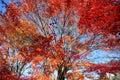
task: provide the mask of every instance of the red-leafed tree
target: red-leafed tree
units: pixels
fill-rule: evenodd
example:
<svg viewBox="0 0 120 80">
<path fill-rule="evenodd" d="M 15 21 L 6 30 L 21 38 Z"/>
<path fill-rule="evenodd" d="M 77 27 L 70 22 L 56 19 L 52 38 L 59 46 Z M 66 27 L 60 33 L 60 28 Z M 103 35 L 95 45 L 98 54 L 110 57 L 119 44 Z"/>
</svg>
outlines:
<svg viewBox="0 0 120 80">
<path fill-rule="evenodd" d="M 1 69 L 6 70 L 5 74 L 14 75 L 10 77 L 12 80 L 17 79 L 17 80 L 21 79 L 38 80 L 36 79 L 45 80 L 55 80 L 53 79 L 62 80 L 69 79 L 73 80 L 75 79 L 84 80 L 84 77 L 87 77 L 87 75 L 83 73 L 84 69 L 90 65 L 89 61 L 87 60 L 87 56 L 93 51 L 99 49 L 105 50 L 120 49 L 120 37 L 119 33 L 120 29 L 120 15 L 119 13 L 120 3 L 115 0 L 59 0 L 13 0 L 7 3 L 2 0 L 0 1 L 4 4 L 5 11 L 0 13 L 0 47 L 1 45 L 0 60 L 1 64 L 0 65 Z M 0 75 L 0 79 L 3 80 L 7 75 L 2 76 L 4 73 Z M 24 76 L 29 75 L 26 77 Z"/>
</svg>

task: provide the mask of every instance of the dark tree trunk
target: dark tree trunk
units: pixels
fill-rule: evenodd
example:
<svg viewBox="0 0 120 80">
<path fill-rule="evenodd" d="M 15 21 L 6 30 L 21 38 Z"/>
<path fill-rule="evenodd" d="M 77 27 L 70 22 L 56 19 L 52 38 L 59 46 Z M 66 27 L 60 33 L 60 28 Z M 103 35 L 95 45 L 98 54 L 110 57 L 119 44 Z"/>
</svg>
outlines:
<svg viewBox="0 0 120 80">
<path fill-rule="evenodd" d="M 65 76 L 68 70 L 68 68 L 66 66 L 62 65 L 58 67 L 58 73 L 57 80 L 65 80 Z"/>
</svg>

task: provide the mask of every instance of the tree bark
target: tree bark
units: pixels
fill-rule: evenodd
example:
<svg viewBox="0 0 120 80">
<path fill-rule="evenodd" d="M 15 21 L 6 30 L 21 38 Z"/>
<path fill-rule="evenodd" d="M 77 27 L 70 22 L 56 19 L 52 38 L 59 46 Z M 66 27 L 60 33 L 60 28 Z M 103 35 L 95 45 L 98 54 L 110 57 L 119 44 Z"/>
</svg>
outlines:
<svg viewBox="0 0 120 80">
<path fill-rule="evenodd" d="M 58 67 L 58 73 L 57 80 L 65 80 L 65 76 L 68 70 L 68 68 L 66 66 L 62 65 Z"/>
</svg>

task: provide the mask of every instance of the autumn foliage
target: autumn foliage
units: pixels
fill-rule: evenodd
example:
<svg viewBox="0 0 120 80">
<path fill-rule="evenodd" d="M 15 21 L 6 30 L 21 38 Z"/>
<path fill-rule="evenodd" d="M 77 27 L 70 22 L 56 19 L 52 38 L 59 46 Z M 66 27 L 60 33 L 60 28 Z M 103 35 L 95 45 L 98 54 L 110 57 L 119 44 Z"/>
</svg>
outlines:
<svg viewBox="0 0 120 80">
<path fill-rule="evenodd" d="M 115 74 L 117 74 L 120 70 L 120 62 L 118 61 L 111 61 L 111 62 L 100 64 L 92 64 L 88 69 L 88 71 L 95 71 L 100 74 L 110 73 Z"/>
<path fill-rule="evenodd" d="M 6 11 L 1 11 L 0 16 L 0 80 L 63 80 L 67 79 L 72 80 L 85 80 L 86 77 L 94 79 L 95 78 L 87 73 L 94 71 L 99 71 L 103 74 L 110 73 L 117 74 L 120 70 L 120 66 L 118 66 L 120 62 L 110 62 L 103 64 L 95 64 L 86 58 L 95 50 L 99 50 L 99 49 L 107 51 L 120 50 L 120 2 L 116 0 L 11 0 L 10 2 L 6 2 L 3 0 L 1 0 L 2 4 Z"/>
</svg>

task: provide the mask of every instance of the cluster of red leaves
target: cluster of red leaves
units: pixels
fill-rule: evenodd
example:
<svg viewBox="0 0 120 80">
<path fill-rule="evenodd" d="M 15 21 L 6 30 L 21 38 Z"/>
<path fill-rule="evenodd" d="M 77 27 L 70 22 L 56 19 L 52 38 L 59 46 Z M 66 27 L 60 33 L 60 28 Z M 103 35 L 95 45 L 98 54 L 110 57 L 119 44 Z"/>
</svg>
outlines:
<svg viewBox="0 0 120 80">
<path fill-rule="evenodd" d="M 111 62 L 100 64 L 93 64 L 86 70 L 89 72 L 93 72 L 91 71 L 95 72 L 94 71 L 98 73 L 99 74 L 103 74 L 110 73 L 115 74 L 119 72 L 120 70 L 120 61 L 111 61 Z"/>
<path fill-rule="evenodd" d="M 18 77 L 20 76 L 18 76 L 14 73 L 13 73 L 9 70 L 8 69 L 6 66 L 2 66 L 1 68 L 0 66 L 0 80 L 18 80 Z M 22 77 L 20 78 L 19 79 L 20 80 L 30 80 L 30 79 Z"/>
<path fill-rule="evenodd" d="M 0 67 L 0 80 L 15 80 L 16 78 L 17 77 L 13 75 L 8 69 L 4 67 Z"/>
<path fill-rule="evenodd" d="M 23 56 L 25 60 L 23 61 L 28 61 L 29 62 L 35 57 L 39 55 L 40 56 L 42 56 L 47 57 L 51 55 L 48 54 L 49 50 L 50 44 L 49 44 L 51 40 L 51 37 L 45 38 L 47 37 L 42 36 L 39 36 L 35 37 L 34 41 L 36 42 L 34 43 L 30 46 L 23 48 L 22 47 L 20 51 L 20 55 L 22 55 Z"/>
<path fill-rule="evenodd" d="M 83 1 L 84 0 L 79 0 L 81 1 L 80 3 L 78 2 L 77 9 L 78 9 L 78 13 L 80 17 L 80 19 L 78 25 L 81 30 L 81 28 L 84 29 L 88 29 L 90 31 L 99 33 L 102 32 L 110 32 L 114 29 L 115 30 L 117 26 L 115 26 L 116 24 L 120 25 L 120 18 L 119 20 L 120 15 L 119 12 L 120 14 L 119 7 L 120 9 L 120 4 L 119 2 L 115 2 L 115 0 L 101 0 L 103 1 L 99 0 L 90 0 L 92 1 L 87 0 Z M 119 28 L 120 30 L 120 27 L 118 27 Z M 79 10 L 78 8 L 79 7 Z"/>
</svg>

